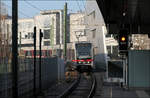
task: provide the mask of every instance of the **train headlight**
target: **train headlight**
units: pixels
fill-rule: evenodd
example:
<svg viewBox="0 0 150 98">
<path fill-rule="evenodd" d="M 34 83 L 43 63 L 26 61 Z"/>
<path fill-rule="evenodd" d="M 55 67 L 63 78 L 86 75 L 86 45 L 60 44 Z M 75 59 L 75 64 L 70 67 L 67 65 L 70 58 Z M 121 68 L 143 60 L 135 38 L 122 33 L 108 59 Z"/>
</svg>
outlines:
<svg viewBox="0 0 150 98">
<path fill-rule="evenodd" d="M 88 61 L 87 63 L 89 64 L 91 62 Z"/>
<path fill-rule="evenodd" d="M 78 63 L 81 64 L 80 60 Z"/>
</svg>

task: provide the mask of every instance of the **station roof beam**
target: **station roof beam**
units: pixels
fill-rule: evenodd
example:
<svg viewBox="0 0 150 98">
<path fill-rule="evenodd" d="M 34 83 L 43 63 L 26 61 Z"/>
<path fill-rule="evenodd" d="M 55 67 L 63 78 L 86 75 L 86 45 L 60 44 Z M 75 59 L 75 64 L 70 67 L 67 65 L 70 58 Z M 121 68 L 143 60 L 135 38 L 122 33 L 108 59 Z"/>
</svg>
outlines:
<svg viewBox="0 0 150 98">
<path fill-rule="evenodd" d="M 150 6 L 150 0 L 96 0 L 104 18 L 104 20 L 107 26 L 107 29 L 109 29 L 109 33 L 111 34 L 118 33 L 123 24 L 125 24 L 126 27 L 130 29 L 130 33 L 135 34 L 150 34 L 150 12 L 149 14 Z"/>
</svg>

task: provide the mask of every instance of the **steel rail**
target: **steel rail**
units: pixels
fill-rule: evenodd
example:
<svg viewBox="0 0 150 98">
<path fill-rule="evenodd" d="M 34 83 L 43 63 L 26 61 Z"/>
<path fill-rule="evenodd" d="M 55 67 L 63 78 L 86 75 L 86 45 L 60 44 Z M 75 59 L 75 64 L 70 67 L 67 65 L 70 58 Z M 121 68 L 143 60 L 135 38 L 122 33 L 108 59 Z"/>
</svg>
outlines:
<svg viewBox="0 0 150 98">
<path fill-rule="evenodd" d="M 88 98 L 92 98 L 94 94 L 96 89 L 96 85 L 97 83 L 96 82 L 96 78 L 94 74 L 92 74 L 92 81 L 93 79 L 92 83 L 93 81 L 92 86 L 90 92 L 88 96 Z"/>
<path fill-rule="evenodd" d="M 72 92 L 77 88 L 79 83 L 81 82 L 79 82 L 81 79 L 81 75 L 79 75 L 77 80 L 73 83 L 72 84 L 68 89 L 66 89 L 61 95 L 60 94 L 58 98 L 66 98 L 70 95 L 71 95 Z M 87 94 L 87 98 L 92 98 L 95 92 L 96 86 L 96 79 L 94 75 L 92 74 L 91 73 L 92 84 L 90 88 L 90 91 L 88 95 Z"/>
<path fill-rule="evenodd" d="M 80 73 L 77 79 L 78 80 L 75 80 L 69 88 L 65 90 L 62 94 L 57 97 L 60 98 L 66 98 L 77 86 L 80 80 L 81 76 Z"/>
</svg>

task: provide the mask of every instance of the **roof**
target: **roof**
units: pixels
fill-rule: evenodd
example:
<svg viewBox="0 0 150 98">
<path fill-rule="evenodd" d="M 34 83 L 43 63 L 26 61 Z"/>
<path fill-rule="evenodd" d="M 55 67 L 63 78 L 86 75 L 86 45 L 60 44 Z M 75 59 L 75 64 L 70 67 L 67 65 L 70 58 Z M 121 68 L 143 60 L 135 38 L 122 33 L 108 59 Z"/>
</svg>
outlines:
<svg viewBox="0 0 150 98">
<path fill-rule="evenodd" d="M 108 29 L 109 27 L 109 33 L 118 33 L 120 28 L 123 28 L 123 24 L 125 24 L 124 27 L 129 28 L 130 28 L 131 33 L 137 33 L 135 34 L 142 33 L 149 33 L 150 35 L 150 12 L 149 14 L 150 6 L 150 0 L 96 0 L 104 18 L 105 24 L 106 22 Z"/>
</svg>

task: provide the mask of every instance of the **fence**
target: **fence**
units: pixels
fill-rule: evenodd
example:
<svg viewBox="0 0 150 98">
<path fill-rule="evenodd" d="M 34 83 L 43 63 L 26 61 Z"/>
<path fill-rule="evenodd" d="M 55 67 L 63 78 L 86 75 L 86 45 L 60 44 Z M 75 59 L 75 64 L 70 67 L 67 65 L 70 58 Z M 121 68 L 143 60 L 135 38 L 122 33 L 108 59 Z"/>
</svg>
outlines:
<svg viewBox="0 0 150 98">
<path fill-rule="evenodd" d="M 42 84 L 42 90 L 49 88 L 52 84 L 60 79 L 63 79 L 64 77 L 64 61 L 61 59 L 57 57 L 52 57 L 54 58 L 42 58 L 41 72 Z M 19 97 L 28 98 L 32 96 L 33 94 L 33 68 L 34 70 L 33 63 L 33 59 L 29 58 L 19 58 L 18 61 L 18 67 L 19 65 L 18 72 L 18 87 Z M 1 58 L 0 60 L 4 62 L 0 62 L 0 70 L 1 68 L 0 75 L 0 98 L 11 98 L 12 96 L 12 76 L 11 67 L 11 63 L 8 62 L 9 60 L 5 58 Z M 37 93 L 39 90 L 39 59 L 37 59 L 36 66 L 36 87 Z"/>
</svg>

